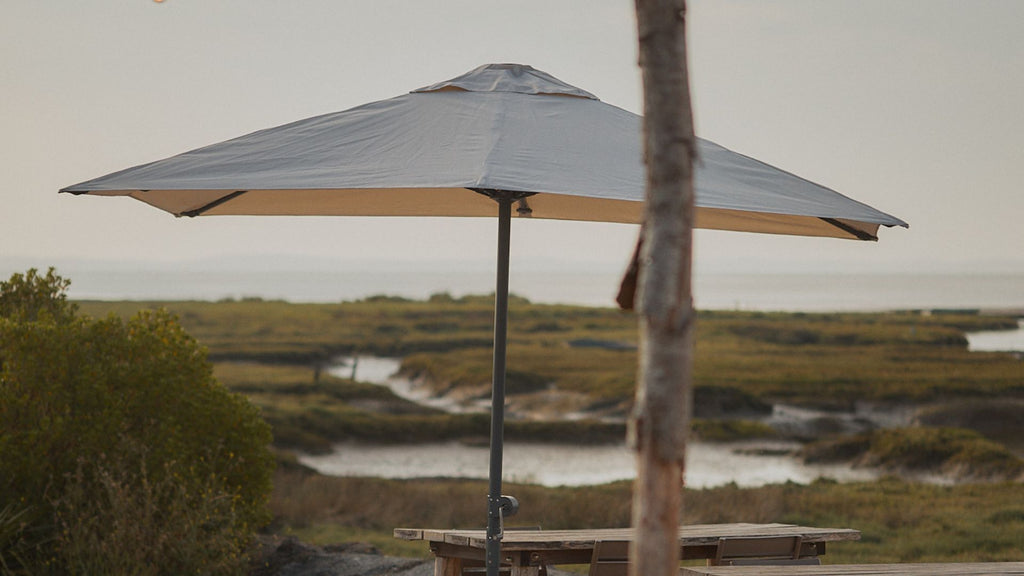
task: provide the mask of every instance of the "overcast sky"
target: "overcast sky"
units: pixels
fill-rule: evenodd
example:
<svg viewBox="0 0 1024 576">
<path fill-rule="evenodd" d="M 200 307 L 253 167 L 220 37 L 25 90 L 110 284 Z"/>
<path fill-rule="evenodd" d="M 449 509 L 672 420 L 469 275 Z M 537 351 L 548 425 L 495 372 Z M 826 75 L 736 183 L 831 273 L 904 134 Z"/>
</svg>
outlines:
<svg viewBox="0 0 1024 576">
<path fill-rule="evenodd" d="M 398 95 L 495 61 L 530 64 L 628 111 L 642 112 L 633 3 L 625 0 L 418 0 L 414 1 L 276 0 L 8 0 L 0 4 L 2 103 L 0 107 L 0 266 L 44 266 L 72 261 L 187 263 L 225 259 L 280 266 L 306 257 L 341 266 L 365 260 L 493 260 L 495 221 L 447 219 L 224 217 L 179 219 L 130 199 L 57 195 L 61 187 L 260 129 Z M 688 32 L 697 134 L 832 188 L 910 222 L 911 229 L 882 229 L 878 243 L 711 232 L 698 233 L 697 270 L 1024 272 L 1024 33 L 1024 2 L 983 0 L 691 0 Z M 616 270 L 626 264 L 637 232 L 634 226 L 518 220 L 513 227 L 513 260 L 575 263 Z"/>
</svg>

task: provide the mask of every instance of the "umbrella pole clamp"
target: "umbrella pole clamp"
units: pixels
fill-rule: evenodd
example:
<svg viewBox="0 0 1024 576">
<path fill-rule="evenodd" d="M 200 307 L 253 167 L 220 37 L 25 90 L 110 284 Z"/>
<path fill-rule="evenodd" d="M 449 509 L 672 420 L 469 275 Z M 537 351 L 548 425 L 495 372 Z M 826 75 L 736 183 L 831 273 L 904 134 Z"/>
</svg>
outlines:
<svg viewBox="0 0 1024 576">
<path fill-rule="evenodd" d="M 489 517 L 496 520 L 498 529 L 496 533 L 487 535 L 488 540 L 500 541 L 504 534 L 504 518 L 513 516 L 519 511 L 519 502 L 515 497 L 507 495 L 502 495 L 497 499 L 488 498 L 489 504 Z"/>
</svg>

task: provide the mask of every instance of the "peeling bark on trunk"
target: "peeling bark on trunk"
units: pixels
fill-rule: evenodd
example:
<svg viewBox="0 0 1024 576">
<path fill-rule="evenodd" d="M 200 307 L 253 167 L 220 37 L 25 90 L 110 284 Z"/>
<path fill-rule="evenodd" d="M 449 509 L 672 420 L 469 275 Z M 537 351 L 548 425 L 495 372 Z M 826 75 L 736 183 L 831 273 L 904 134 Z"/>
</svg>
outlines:
<svg viewBox="0 0 1024 576">
<path fill-rule="evenodd" d="M 693 160 L 696 150 L 688 83 L 685 46 L 685 0 L 636 0 L 640 62 L 644 89 L 644 147 L 647 170 L 646 210 L 640 251 L 637 312 L 640 320 L 640 355 L 636 403 L 630 429 L 630 438 L 637 452 L 638 474 L 634 490 L 633 521 L 637 535 L 632 552 L 632 575 L 665 576 L 678 573 L 677 534 L 681 511 L 682 476 L 690 418 L 694 312 L 691 291 L 692 229 L 694 211 Z"/>
</svg>

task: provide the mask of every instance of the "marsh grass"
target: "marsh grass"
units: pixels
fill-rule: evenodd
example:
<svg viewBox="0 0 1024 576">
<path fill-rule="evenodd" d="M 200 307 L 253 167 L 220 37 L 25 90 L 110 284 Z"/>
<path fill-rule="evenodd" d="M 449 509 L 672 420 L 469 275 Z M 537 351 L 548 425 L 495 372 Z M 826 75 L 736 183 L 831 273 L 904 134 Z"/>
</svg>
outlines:
<svg viewBox="0 0 1024 576">
<path fill-rule="evenodd" d="M 263 365 L 251 363 L 221 362 L 215 366 L 216 377 L 232 391 L 246 394 L 261 410 L 264 418 L 272 425 L 276 446 L 316 453 L 328 452 L 333 444 L 344 441 L 359 441 L 383 443 L 433 442 L 455 440 L 472 442 L 485 441 L 489 433 L 489 418 L 483 414 L 447 414 L 398 398 L 386 387 L 321 374 L 318 383 L 312 380 L 313 371 L 307 367 Z M 625 425 L 589 419 L 571 421 L 509 420 L 506 425 L 506 438 L 515 441 L 544 442 L 571 442 L 577 444 L 622 443 L 626 436 Z M 694 421 L 694 432 L 701 440 L 714 441 L 775 437 L 774 431 L 768 425 L 746 420 L 700 420 Z"/>
<path fill-rule="evenodd" d="M 1004 445 L 1024 456 L 1024 402 L 1024 398 L 1015 399 L 1004 397 L 994 398 L 970 399 L 929 406 L 919 410 L 915 419 L 918 424 L 924 426 L 954 428 L 966 428 L 982 433 L 986 437 Z"/>
<path fill-rule="evenodd" d="M 963 313 L 922 315 L 918 312 L 807 314 L 714 311 L 698 314 L 695 385 L 736 387 L 758 398 L 824 407 L 848 408 L 857 400 L 921 402 L 950 397 L 1024 396 L 1024 364 L 1009 354 L 967 352 L 964 331 L 1016 328 L 1016 318 Z M 489 382 L 492 335 L 492 298 L 484 297 L 449 298 L 441 295 L 426 302 L 381 297 L 335 304 L 293 304 L 279 301 L 171 302 L 80 302 L 82 311 L 94 315 L 135 313 L 138 309 L 162 306 L 177 314 L 187 330 L 207 347 L 214 360 L 253 360 L 262 364 L 285 363 L 311 367 L 341 354 L 407 355 L 403 371 L 428 378 L 436 387 L 473 386 Z M 547 385 L 588 394 L 600 401 L 631 399 L 635 385 L 636 318 L 613 309 L 533 304 L 515 297 L 510 305 L 509 364 L 512 394 Z M 572 346 L 572 342 L 608 342 L 622 345 L 622 349 Z"/>
<path fill-rule="evenodd" d="M 824 439 L 805 446 L 801 453 L 808 462 L 834 462 L 853 461 L 858 465 L 875 467 L 895 473 L 923 473 L 967 480 L 991 481 L 995 480 L 1024 481 L 1024 461 L 1005 446 L 986 438 L 976 431 L 953 428 L 915 428 L 879 429 L 862 434 Z"/>
<path fill-rule="evenodd" d="M 215 365 L 215 376 L 231 390 L 246 394 L 261 410 L 263 417 L 272 426 L 275 446 L 315 453 L 327 452 L 335 442 L 350 441 L 385 443 L 431 442 L 455 440 L 470 442 L 486 441 L 489 434 L 489 417 L 485 414 L 449 414 L 413 403 L 396 396 L 386 387 L 321 374 L 318 381 L 313 381 L 313 369 L 305 367 L 222 362 Z M 585 444 L 620 442 L 625 438 L 625 425 L 583 419 L 576 421 L 508 421 L 505 437 L 518 441 L 549 442 L 569 442 Z"/>
<path fill-rule="evenodd" d="M 37 534 L 42 530 L 34 529 L 29 521 L 31 509 L 23 505 L 12 502 L 6 502 L 0 509 L 0 575 L 6 576 L 15 572 L 19 566 L 27 565 L 33 554 L 33 550 L 39 546 L 49 544 L 46 540 L 41 541 Z"/>
<path fill-rule="evenodd" d="M 891 478 L 879 482 L 847 485 L 812 485 L 809 489 L 795 491 L 784 520 L 800 523 L 811 522 L 826 525 L 842 522 L 863 531 L 860 543 L 842 547 L 842 560 L 848 562 L 981 561 L 1004 561 L 1024 559 L 1024 524 L 1019 513 L 1024 509 L 1024 485 L 1019 483 L 975 484 L 944 486 L 906 482 Z"/>
<path fill-rule="evenodd" d="M 195 573 L 226 576 L 244 574 L 252 527 L 238 524 L 239 496 L 223 491 L 219 480 L 213 477 L 201 482 L 183 483 L 172 474 L 150 476 L 145 469 L 128 468 L 122 461 L 112 459 L 80 465 L 70 476 L 65 490 L 52 498 L 54 531 L 47 541 L 34 541 L 23 532 L 18 536 L 23 540 L 10 558 L 35 575 L 92 574 L 130 574 L 140 576 Z M 0 553 L 0 575 L 29 573 L 11 567 Z"/>
<path fill-rule="evenodd" d="M 759 439 L 770 439 L 779 437 L 778 432 L 770 426 L 761 422 L 737 419 L 694 419 L 691 426 L 692 432 L 695 438 L 707 442 L 726 442 L 738 440 Z"/>
<path fill-rule="evenodd" d="M 81 302 L 85 313 L 130 315 L 139 309 L 163 305 L 179 315 L 182 324 L 210 350 L 220 381 L 254 399 L 273 426 L 278 445 L 313 451 L 327 450 L 332 442 L 348 439 L 382 442 L 407 441 L 411 429 L 421 441 L 486 438 L 486 424 L 479 416 L 433 414 L 394 397 L 384 388 L 316 374 L 316 368 L 340 354 L 404 355 L 403 371 L 441 392 L 459 388 L 485 393 L 491 376 L 492 298 L 487 296 L 455 298 L 439 293 L 426 302 L 384 297 L 333 304 L 294 304 L 256 299 L 218 302 Z M 984 415 L 947 424 L 933 417 L 937 426 L 975 427 L 996 441 L 1013 443 L 1022 436 L 1019 402 L 1024 398 L 1024 363 L 1011 354 L 968 352 L 963 331 L 1016 328 L 1016 319 L 965 312 L 924 315 L 917 312 L 817 314 L 712 311 L 699 313 L 695 370 L 696 430 L 703 438 L 716 440 L 769 434 L 766 429 L 741 422 L 721 422 L 715 406 L 700 399 L 734 395 L 744 401 L 731 407 L 744 413 L 779 402 L 816 408 L 850 410 L 859 402 L 956 406 L 995 401 L 1014 407 L 995 429 Z M 532 304 L 520 298 L 511 298 L 508 391 L 513 396 L 552 388 L 590 398 L 590 408 L 625 416 L 631 407 L 636 377 L 636 324 L 633 316 L 612 309 Z M 622 437 L 622 426 L 536 424 L 510 419 L 508 431 L 513 438 L 536 440 L 561 437 L 574 442 L 616 441 Z"/>
<path fill-rule="evenodd" d="M 788 484 L 751 488 L 725 487 L 684 491 L 684 523 L 773 522 L 861 529 L 862 541 L 829 544 L 827 563 L 945 561 L 1024 561 L 1024 485 L 1017 483 L 979 484 L 943 486 L 909 483 L 892 477 L 877 482 L 844 484 L 823 480 L 808 485 Z M 395 480 L 326 477 L 293 470 L 279 473 L 271 506 L 277 518 L 276 529 L 324 544 L 355 537 L 379 544 L 386 553 L 427 557 L 426 543 L 387 543 L 395 527 L 481 528 L 487 490 L 485 482 L 441 479 Z M 566 488 L 547 488 L 534 485 L 506 484 L 506 492 L 516 496 L 522 505 L 514 524 L 555 530 L 628 526 L 630 522 L 631 483 L 620 482 L 606 485 Z"/>
<path fill-rule="evenodd" d="M 352 302 L 325 304 L 302 304 L 254 299 L 237 301 L 109 302 L 87 301 L 79 303 L 85 313 L 100 317 L 110 313 L 128 317 L 139 309 L 164 307 L 177 314 L 190 333 L 210 348 L 211 357 L 283 362 L 306 362 L 354 352 L 379 355 L 402 355 L 421 350 L 446 350 L 456 348 L 489 347 L 493 338 L 493 297 L 468 296 L 461 298 L 433 298 L 429 301 L 414 301 L 397 298 L 378 297 Z M 516 319 L 513 337 L 563 331 L 563 325 L 578 326 L 584 321 L 583 333 L 629 329 L 628 316 L 604 309 L 532 304 L 513 295 L 510 299 L 510 312 Z"/>
</svg>

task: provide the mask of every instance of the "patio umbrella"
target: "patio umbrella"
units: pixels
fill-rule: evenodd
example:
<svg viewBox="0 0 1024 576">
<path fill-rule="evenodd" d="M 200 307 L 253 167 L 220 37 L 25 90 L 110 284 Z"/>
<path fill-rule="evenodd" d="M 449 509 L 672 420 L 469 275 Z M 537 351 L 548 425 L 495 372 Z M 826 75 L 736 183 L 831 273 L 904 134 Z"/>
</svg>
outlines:
<svg viewBox="0 0 1024 576">
<path fill-rule="evenodd" d="M 488 516 L 488 571 L 497 568 L 502 516 L 514 512 L 516 500 L 501 495 L 502 441 L 506 346 L 510 220 L 512 216 L 571 220 L 640 223 L 644 195 L 641 118 L 528 65 L 494 64 L 479 67 L 461 76 L 385 100 L 268 129 L 63 188 L 61 192 L 102 196 L 129 196 L 178 216 L 247 215 L 447 216 L 498 217 L 498 243 Z M 703 228 L 876 240 L 879 226 L 908 226 L 901 220 L 812 182 L 701 139 L 696 175 L 696 226 Z"/>
</svg>

